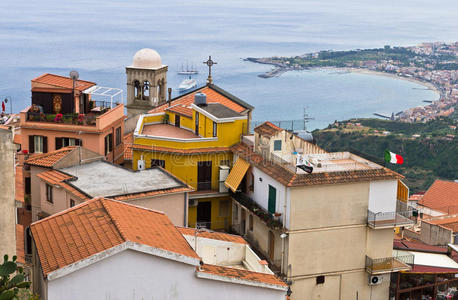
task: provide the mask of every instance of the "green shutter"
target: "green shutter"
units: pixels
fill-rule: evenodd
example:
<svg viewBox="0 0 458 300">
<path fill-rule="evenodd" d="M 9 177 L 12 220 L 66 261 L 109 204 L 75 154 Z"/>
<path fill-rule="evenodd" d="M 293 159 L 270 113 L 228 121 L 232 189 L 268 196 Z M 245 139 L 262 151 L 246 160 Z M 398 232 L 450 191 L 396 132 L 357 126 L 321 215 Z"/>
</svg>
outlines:
<svg viewBox="0 0 458 300">
<path fill-rule="evenodd" d="M 269 190 L 268 205 L 268 209 L 269 213 L 274 214 L 276 209 L 276 189 L 270 185 L 269 186 Z"/>
</svg>

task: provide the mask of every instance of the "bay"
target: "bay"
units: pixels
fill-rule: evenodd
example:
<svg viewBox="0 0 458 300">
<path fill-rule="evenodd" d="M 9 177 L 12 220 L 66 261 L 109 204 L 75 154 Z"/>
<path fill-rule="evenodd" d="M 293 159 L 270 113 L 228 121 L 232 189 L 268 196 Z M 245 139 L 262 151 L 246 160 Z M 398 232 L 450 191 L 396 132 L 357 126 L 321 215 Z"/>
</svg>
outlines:
<svg viewBox="0 0 458 300">
<path fill-rule="evenodd" d="M 405 46 L 427 41 L 453 41 L 457 39 L 458 25 L 454 14 L 458 9 L 456 1 L 449 0 L 432 2 L 420 0 L 390 1 L 340 1 L 336 0 L 318 1 L 185 1 L 149 1 L 137 2 L 114 0 L 101 0 L 97 1 L 43 0 L 16 1 L 2 0 L 0 4 L 0 97 L 9 96 L 14 100 L 13 111 L 17 112 L 30 104 L 30 80 L 45 72 L 67 75 L 72 68 L 78 70 L 82 79 L 94 81 L 101 85 L 125 89 L 125 66 L 130 65 L 132 57 L 137 50 L 146 47 L 156 49 L 161 55 L 164 63 L 169 65 L 168 85 L 175 89 L 183 78 L 175 73 L 187 62 L 199 68 L 200 74 L 196 78 L 200 84 L 204 84 L 207 70 L 202 63 L 210 54 L 217 63 L 213 71 L 215 83 L 255 106 L 254 120 L 272 120 L 301 119 L 304 105 L 314 120 L 309 123 L 309 129 L 323 127 L 337 119 L 370 116 L 375 112 L 387 114 L 414 106 L 423 105 L 423 100 L 435 100 L 439 95 L 414 83 L 385 77 L 362 74 L 338 74 L 329 70 L 317 70 L 301 72 L 288 72 L 277 78 L 262 79 L 255 76 L 271 67 L 245 62 L 241 58 L 252 56 L 294 55 L 326 49 L 345 49 L 381 47 L 387 44 Z"/>
</svg>

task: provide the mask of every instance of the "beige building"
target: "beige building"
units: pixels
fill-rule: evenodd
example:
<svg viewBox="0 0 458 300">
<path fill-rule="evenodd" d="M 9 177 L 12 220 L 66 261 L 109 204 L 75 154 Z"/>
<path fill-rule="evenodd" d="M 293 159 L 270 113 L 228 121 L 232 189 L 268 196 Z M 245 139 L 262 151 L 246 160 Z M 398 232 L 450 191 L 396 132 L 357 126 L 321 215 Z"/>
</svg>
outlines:
<svg viewBox="0 0 458 300">
<path fill-rule="evenodd" d="M 267 257 L 273 268 L 281 274 L 291 286 L 292 299 L 389 299 L 390 272 L 410 269 L 411 257 L 393 257 L 392 253 L 394 229 L 396 225 L 410 224 L 409 216 L 396 211 L 399 174 L 348 152 L 329 153 L 295 135 L 267 122 L 255 128 L 254 136 L 246 136 L 241 143 L 233 147 L 234 165 L 225 183 L 233 191 L 233 229 L 247 238 L 256 249 Z"/>
<path fill-rule="evenodd" d="M 15 176 L 14 172 L 15 168 L 14 164 L 15 162 L 14 154 L 16 151 L 16 147 L 13 143 L 12 131 L 0 128 L 0 184 L 2 188 L 2 191 L 0 195 L 0 209 L 1 213 L 0 220 L 0 254 L 2 258 L 4 254 L 8 254 L 11 257 L 16 254 L 16 212 L 15 189 Z"/>
</svg>

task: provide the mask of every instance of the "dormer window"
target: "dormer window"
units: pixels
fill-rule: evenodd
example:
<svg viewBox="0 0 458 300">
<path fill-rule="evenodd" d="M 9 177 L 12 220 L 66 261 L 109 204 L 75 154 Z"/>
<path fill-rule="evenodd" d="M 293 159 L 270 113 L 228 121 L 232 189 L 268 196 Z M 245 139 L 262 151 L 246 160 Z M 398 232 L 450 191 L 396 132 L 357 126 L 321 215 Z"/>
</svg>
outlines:
<svg viewBox="0 0 458 300">
<path fill-rule="evenodd" d="M 280 140 L 275 140 L 274 143 L 274 151 L 281 151 L 282 149 L 282 141 Z"/>
</svg>

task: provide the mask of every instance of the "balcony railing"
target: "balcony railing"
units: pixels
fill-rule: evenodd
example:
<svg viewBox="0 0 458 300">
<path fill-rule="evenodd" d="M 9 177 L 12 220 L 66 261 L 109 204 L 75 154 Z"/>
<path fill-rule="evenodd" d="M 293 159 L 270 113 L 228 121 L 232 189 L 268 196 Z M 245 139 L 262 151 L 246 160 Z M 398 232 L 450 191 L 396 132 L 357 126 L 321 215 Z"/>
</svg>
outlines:
<svg viewBox="0 0 458 300">
<path fill-rule="evenodd" d="M 411 218 L 413 214 L 413 210 L 402 211 L 390 212 L 383 212 L 375 213 L 369 210 L 368 211 L 368 215 L 367 222 L 370 227 L 376 229 L 380 229 L 398 226 L 402 226 L 411 225 L 415 223 Z"/>
<path fill-rule="evenodd" d="M 231 190 L 230 193 L 233 199 L 251 211 L 263 221 L 272 229 L 278 229 L 282 228 L 282 224 L 280 220 L 260 206 L 252 199 L 245 194 L 246 193 L 238 192 L 234 193 Z"/>
<path fill-rule="evenodd" d="M 390 257 L 380 258 L 374 259 L 366 256 L 366 260 L 365 264 L 366 270 L 369 274 L 379 274 L 393 272 L 403 271 L 411 269 L 414 262 L 414 255 L 410 254 L 411 255 L 406 255 L 394 257 Z"/>
<path fill-rule="evenodd" d="M 86 114 L 80 114 L 76 113 L 70 114 L 52 114 L 48 113 L 27 111 L 26 121 L 39 122 L 46 122 L 58 124 L 82 125 L 85 126 L 96 126 L 96 118 L 101 115 L 110 110 L 111 102 L 101 101 L 92 101 L 91 100 L 89 110 L 91 111 Z"/>
</svg>

